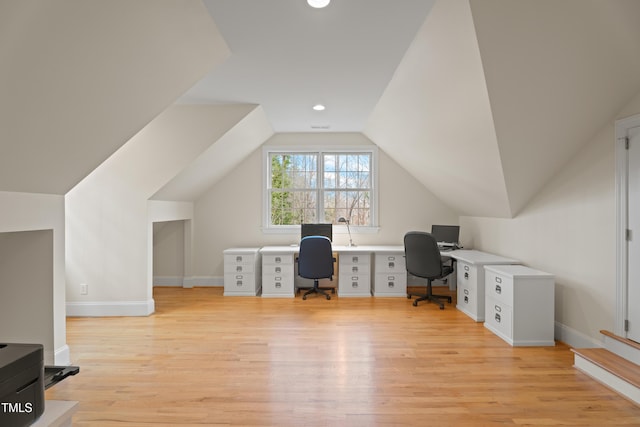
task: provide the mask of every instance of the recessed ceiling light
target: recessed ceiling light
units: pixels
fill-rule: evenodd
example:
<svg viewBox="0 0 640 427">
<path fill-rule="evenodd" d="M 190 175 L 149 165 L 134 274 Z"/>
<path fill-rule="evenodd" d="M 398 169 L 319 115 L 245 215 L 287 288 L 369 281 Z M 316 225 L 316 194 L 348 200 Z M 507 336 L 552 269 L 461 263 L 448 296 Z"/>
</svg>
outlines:
<svg viewBox="0 0 640 427">
<path fill-rule="evenodd" d="M 314 111 L 321 111 L 325 110 L 325 106 L 321 104 L 317 104 L 312 107 Z"/>
<path fill-rule="evenodd" d="M 311 7 L 318 8 L 323 8 L 327 6 L 330 2 L 330 0 L 307 0 L 307 2 Z"/>
</svg>

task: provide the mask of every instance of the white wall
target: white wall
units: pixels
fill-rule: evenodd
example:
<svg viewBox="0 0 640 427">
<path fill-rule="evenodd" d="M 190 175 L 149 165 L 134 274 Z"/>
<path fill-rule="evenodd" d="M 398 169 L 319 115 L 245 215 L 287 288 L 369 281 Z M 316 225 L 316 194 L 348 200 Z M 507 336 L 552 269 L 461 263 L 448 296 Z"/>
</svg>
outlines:
<svg viewBox="0 0 640 427">
<path fill-rule="evenodd" d="M 0 156 L 0 190 L 36 193 L 64 194 L 212 69 L 229 57 L 229 50 L 201 0 L 115 0 L 105 1 L 57 0 L 53 2 L 37 0 L 0 1 L 0 55 L 3 65 L 0 69 L 0 137 L 3 145 L 11 146 L 11 155 Z"/>
<path fill-rule="evenodd" d="M 460 224 L 465 231 L 473 236 L 472 245 L 478 249 L 519 259 L 530 266 L 556 275 L 556 298 L 555 319 L 557 323 L 556 337 L 572 345 L 597 344 L 600 340 L 599 329 L 613 330 L 615 320 L 616 270 L 615 223 L 615 157 L 614 120 L 611 120 L 543 189 L 522 211 L 518 216 L 512 219 L 504 219 L 473 217 L 461 217 Z M 640 94 L 616 117 L 621 118 L 640 112 Z"/>
<path fill-rule="evenodd" d="M 12 311 L 11 307 L 21 307 L 18 317 L 7 325 L 5 317 L 0 320 L 0 324 L 11 328 L 0 327 L 0 341 L 38 342 L 44 345 L 46 363 L 63 365 L 70 364 L 69 349 L 66 342 L 65 278 L 64 250 L 65 246 L 64 219 L 64 196 L 5 192 L 0 192 L 0 233 L 10 233 L 17 247 L 1 257 L 5 263 L 9 256 L 21 255 L 16 259 L 17 267 L 13 262 L 0 268 L 4 272 L 6 268 L 17 269 L 10 279 L 5 272 L 0 280 L 0 312 Z M 38 278 L 37 283 L 28 283 L 32 277 L 30 270 L 34 270 Z M 24 270 L 25 276 L 17 274 Z"/>
<path fill-rule="evenodd" d="M 299 233 L 285 234 L 266 234 L 262 232 L 263 170 L 263 160 L 262 149 L 258 149 L 195 202 L 194 220 L 196 232 L 194 237 L 195 259 L 194 271 L 196 276 L 205 281 L 213 277 L 221 278 L 223 274 L 223 250 L 232 247 L 253 247 L 278 244 L 290 244 L 299 242 Z M 429 230 L 432 223 L 457 223 L 457 214 L 437 199 L 384 152 L 379 150 L 379 233 L 353 234 L 355 244 L 402 244 L 403 234 L 411 229 Z M 338 134 L 320 133 L 312 134 L 276 134 L 266 144 L 281 146 L 336 145 L 360 145 L 373 144 L 364 135 L 356 133 Z M 348 243 L 347 228 L 335 226 L 334 231 L 334 242 L 339 245 Z"/>
<path fill-rule="evenodd" d="M 152 239 L 148 199 L 186 166 L 250 112 L 255 106 L 239 105 L 214 106 L 208 105 L 176 105 L 165 111 L 95 170 L 65 196 L 67 244 L 66 252 L 68 313 L 79 315 L 147 315 L 155 311 L 152 296 Z M 88 295 L 80 295 L 80 284 L 88 284 Z"/>
<path fill-rule="evenodd" d="M 184 243 L 185 239 L 184 226 L 184 221 L 178 220 L 177 221 L 155 222 L 153 225 L 153 267 L 154 285 L 159 284 L 155 281 L 159 278 L 180 278 L 180 286 L 182 283 L 182 278 L 184 275 Z"/>
</svg>

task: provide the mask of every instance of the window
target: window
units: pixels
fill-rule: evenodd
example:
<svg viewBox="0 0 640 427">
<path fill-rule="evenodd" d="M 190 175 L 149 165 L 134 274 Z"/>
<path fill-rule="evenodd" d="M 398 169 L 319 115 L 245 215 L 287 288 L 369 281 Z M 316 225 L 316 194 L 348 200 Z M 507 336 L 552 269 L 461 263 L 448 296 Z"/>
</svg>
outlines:
<svg viewBox="0 0 640 427">
<path fill-rule="evenodd" d="M 370 150 L 297 152 L 285 151 L 267 151 L 267 176 L 266 219 L 267 227 L 297 225 L 303 223 L 337 223 L 338 218 L 346 217 L 352 225 L 369 227 L 375 225 L 374 192 L 375 151 Z"/>
</svg>

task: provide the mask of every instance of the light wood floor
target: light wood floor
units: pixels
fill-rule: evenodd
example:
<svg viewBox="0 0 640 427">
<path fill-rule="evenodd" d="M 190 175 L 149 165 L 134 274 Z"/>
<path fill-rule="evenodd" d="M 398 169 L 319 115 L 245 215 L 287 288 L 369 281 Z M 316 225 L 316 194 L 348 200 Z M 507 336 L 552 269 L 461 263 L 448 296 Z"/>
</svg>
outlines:
<svg viewBox="0 0 640 427">
<path fill-rule="evenodd" d="M 66 326 L 73 363 L 81 367 L 79 375 L 67 379 L 46 392 L 46 399 L 80 400 L 80 408 L 74 419 L 75 426 L 204 426 L 411 426 L 571 425 L 575 426 L 640 425 L 640 408 L 574 369 L 572 352 L 563 344 L 546 348 L 513 348 L 455 309 L 455 302 L 441 311 L 433 303 L 413 307 L 407 298 L 350 298 L 268 299 L 249 297 L 222 297 L 222 288 L 155 288 L 156 314 L 145 318 L 69 318 Z"/>
</svg>

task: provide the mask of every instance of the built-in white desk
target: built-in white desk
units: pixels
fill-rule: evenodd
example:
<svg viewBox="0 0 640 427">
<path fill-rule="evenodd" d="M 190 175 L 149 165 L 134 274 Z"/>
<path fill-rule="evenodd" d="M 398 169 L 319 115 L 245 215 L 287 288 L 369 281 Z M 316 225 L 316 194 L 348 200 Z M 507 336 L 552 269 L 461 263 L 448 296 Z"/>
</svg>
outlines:
<svg viewBox="0 0 640 427">
<path fill-rule="evenodd" d="M 404 259 L 404 247 L 400 245 L 335 246 L 331 247 L 338 260 L 336 275 L 338 279 L 338 295 L 344 297 L 369 297 L 373 296 L 406 297 L 406 269 Z M 296 268 L 295 257 L 299 250 L 298 245 L 292 246 L 268 246 L 261 248 L 262 268 L 262 297 L 294 297 L 296 289 Z"/>
<path fill-rule="evenodd" d="M 457 261 L 457 303 L 456 307 L 477 322 L 483 322 L 485 319 L 485 276 L 484 267 L 487 265 L 506 265 L 521 264 L 517 260 L 488 253 L 475 250 L 469 250 L 462 249 L 443 253 Z"/>
</svg>

